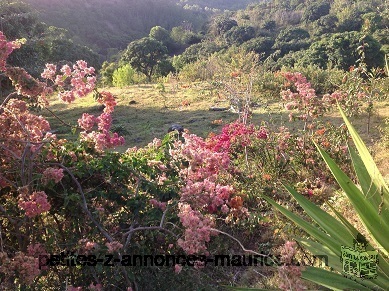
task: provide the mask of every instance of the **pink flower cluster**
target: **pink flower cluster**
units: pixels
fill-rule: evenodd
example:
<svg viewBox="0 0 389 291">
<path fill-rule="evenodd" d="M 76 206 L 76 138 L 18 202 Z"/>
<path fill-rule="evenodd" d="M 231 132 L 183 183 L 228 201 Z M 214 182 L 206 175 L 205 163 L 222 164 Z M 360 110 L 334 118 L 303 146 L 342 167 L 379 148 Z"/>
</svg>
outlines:
<svg viewBox="0 0 389 291">
<path fill-rule="evenodd" d="M 336 91 L 330 94 L 325 94 L 323 97 L 323 102 L 324 102 L 330 106 L 335 105 L 338 103 L 346 110 L 346 112 L 350 114 L 355 113 L 359 113 L 361 109 L 363 99 L 364 100 L 366 100 L 366 93 L 362 92 L 359 92 L 355 94 L 351 92 Z"/>
<path fill-rule="evenodd" d="M 116 102 L 115 98 L 112 93 L 104 91 L 103 92 L 99 92 L 97 100 L 99 103 L 104 105 L 105 106 L 104 111 L 104 113 L 112 113 L 117 103 Z"/>
<path fill-rule="evenodd" d="M 278 267 L 278 272 L 280 279 L 279 287 L 283 290 L 305 290 L 306 288 L 302 281 L 301 276 L 301 267 L 292 264 L 293 259 L 296 253 L 296 243 L 293 241 L 288 241 L 281 247 L 281 261 L 284 265 Z"/>
<path fill-rule="evenodd" d="M 54 180 L 55 183 L 57 183 L 61 181 L 64 176 L 62 168 L 54 168 L 48 167 L 50 168 L 45 169 L 44 173 L 43 171 L 42 182 L 43 184 L 47 184 L 50 180 Z"/>
<path fill-rule="evenodd" d="M 281 261 L 286 264 L 291 264 L 294 257 L 296 253 L 296 242 L 292 241 L 288 241 L 282 246 L 281 251 Z"/>
<path fill-rule="evenodd" d="M 16 67 L 8 67 L 6 70 L 6 74 L 8 78 L 12 81 L 12 83 L 15 87 L 18 93 L 19 94 L 31 98 L 38 98 L 39 94 L 41 99 L 44 99 L 47 94 L 51 93 L 51 89 L 46 87 L 45 83 L 39 81 L 35 79 L 30 75 L 22 68 Z"/>
<path fill-rule="evenodd" d="M 31 284 L 34 280 L 40 273 L 39 264 L 39 259 L 25 254 L 25 253 L 21 252 L 17 252 L 15 256 L 12 260 L 10 265 L 9 268 L 17 273 L 19 278 L 26 284 Z"/>
<path fill-rule="evenodd" d="M 258 129 L 252 124 L 247 125 L 238 121 L 235 121 L 224 126 L 221 133 L 222 134 L 211 136 L 208 142 L 211 148 L 215 151 L 222 151 L 229 152 L 231 146 L 238 146 L 242 147 L 249 146 L 255 138 L 260 139 L 268 139 L 268 132 L 266 128 L 262 126 Z"/>
<path fill-rule="evenodd" d="M 42 244 L 38 243 L 34 244 L 30 244 L 27 248 L 27 252 L 28 256 L 36 258 L 38 258 L 41 256 L 46 255 L 48 254 L 45 248 Z M 42 265 L 41 270 L 47 270 L 48 268 L 48 266 L 43 266 Z"/>
<path fill-rule="evenodd" d="M 81 118 L 77 120 L 80 127 L 84 129 L 86 131 L 90 131 L 96 123 L 96 121 L 97 121 L 95 116 L 87 113 L 83 113 Z"/>
<path fill-rule="evenodd" d="M 210 230 L 214 225 L 212 215 L 218 212 L 228 214 L 235 204 L 231 202 L 234 200 L 233 194 L 235 192 L 232 186 L 220 184 L 220 175 L 224 174 L 228 176 L 227 170 L 230 166 L 230 160 L 228 152 L 216 152 L 212 144 L 195 135 L 184 133 L 185 143 L 176 142 L 170 153 L 175 161 L 184 161 L 189 164 L 180 169 L 180 176 L 184 183 L 180 191 L 179 216 L 182 224 L 185 228 L 184 239 L 180 239 L 178 243 L 186 252 L 190 254 L 206 252 L 206 243 L 209 242 L 211 235 L 217 235 Z M 239 205 L 240 211 L 246 212 L 244 208 Z"/>
<path fill-rule="evenodd" d="M 108 250 L 109 253 L 113 253 L 118 251 L 119 250 L 123 248 L 123 245 L 117 241 L 113 241 L 113 242 L 106 243 L 105 245 L 107 246 Z"/>
<path fill-rule="evenodd" d="M 190 202 L 191 205 L 197 209 L 206 209 L 210 213 L 216 213 L 219 209 L 223 210 L 224 214 L 228 212 L 228 207 L 225 205 L 231 197 L 234 192 L 233 187 L 228 185 L 221 185 L 211 181 L 208 177 L 202 181 L 198 181 L 188 180 L 185 186 L 181 190 L 181 201 Z"/>
<path fill-rule="evenodd" d="M 110 148 L 122 145 L 124 144 L 124 138 L 116 133 L 111 134 L 110 129 L 112 125 L 112 119 L 111 114 L 113 111 L 116 104 L 115 98 L 111 93 L 107 92 L 99 93 L 98 102 L 105 105 L 103 113 L 98 117 L 85 113 L 82 116 L 78 121 L 78 123 L 85 131 L 81 133 L 81 137 L 85 140 L 94 142 L 97 150 L 102 150 L 106 148 Z M 98 131 L 91 131 L 96 123 L 97 125 Z"/>
<path fill-rule="evenodd" d="M 295 88 L 297 92 L 293 92 L 289 89 L 281 91 L 281 95 L 282 99 L 288 102 L 284 107 L 288 110 L 295 110 L 298 115 L 296 116 L 292 113 L 289 115 L 290 119 L 296 118 L 307 121 L 308 117 L 315 118 L 322 115 L 325 111 L 325 107 L 322 102 L 316 95 L 315 91 L 307 80 L 301 73 L 296 73 L 286 72 L 281 74 L 289 81 L 293 83 Z"/>
<path fill-rule="evenodd" d="M 205 216 L 198 211 L 192 209 L 190 205 L 186 203 L 179 203 L 179 213 L 178 215 L 182 224 L 185 228 L 184 239 L 179 239 L 177 243 L 186 253 L 190 255 L 195 254 L 208 254 L 206 244 L 210 239 L 212 233 L 210 229 L 214 226 L 214 222 L 209 216 Z"/>
<path fill-rule="evenodd" d="M 22 141 L 28 141 L 32 143 L 30 147 L 31 151 L 35 151 L 40 145 L 44 139 L 55 138 L 55 136 L 48 132 L 50 130 L 50 126 L 47 120 L 41 116 L 38 116 L 30 113 L 26 102 L 18 99 L 10 99 L 0 115 L 0 124 L 2 124 L 0 132 L 0 138 L 2 141 L 2 149 L 6 148 L 10 151 L 1 152 L 3 157 L 9 157 L 11 160 L 10 152 L 19 157 L 24 153 L 26 144 Z"/>
<path fill-rule="evenodd" d="M 61 90 L 58 94 L 59 98 L 65 102 L 70 103 L 74 101 L 76 97 L 83 97 L 90 93 L 94 90 L 96 82 L 96 78 L 94 75 L 95 71 L 93 67 L 88 67 L 85 61 L 80 60 L 75 63 L 72 68 L 68 65 L 64 65 L 60 70 L 60 74 L 57 74 L 57 67 L 52 64 L 46 64 L 46 67 L 42 74 L 41 73 L 42 78 L 53 81 Z"/>
<path fill-rule="evenodd" d="M 44 191 L 34 192 L 30 195 L 27 198 L 23 190 L 23 192 L 19 195 L 19 199 L 18 206 L 25 211 L 27 217 L 34 217 L 42 213 L 50 210 L 51 206 L 49 202 L 47 200 L 47 196 Z"/>
<path fill-rule="evenodd" d="M 124 138 L 116 133 L 111 134 L 107 132 L 103 133 L 99 133 L 94 131 L 90 133 L 83 132 L 82 131 L 81 136 L 84 140 L 91 141 L 95 144 L 96 151 L 97 150 L 101 151 L 107 148 L 111 148 L 125 144 L 124 143 Z"/>
<path fill-rule="evenodd" d="M 97 243 L 93 242 L 88 239 L 82 239 L 78 241 L 82 254 L 83 252 L 88 253 L 95 250 L 99 249 L 99 245 Z"/>
<path fill-rule="evenodd" d="M 181 174 L 186 177 L 190 176 L 196 180 L 201 180 L 213 175 L 215 180 L 218 172 L 229 168 L 230 160 L 228 153 L 221 152 L 221 153 L 215 151 L 210 142 L 205 142 L 202 138 L 192 134 L 188 134 L 184 133 L 183 136 L 185 140 L 185 143 L 177 143 L 175 148 L 171 152 L 174 158 L 180 158 L 189 161 L 189 168 L 181 170 Z"/>
<path fill-rule="evenodd" d="M 181 267 L 183 266 L 179 264 L 175 264 L 174 269 L 175 273 L 178 274 L 181 272 L 183 267 Z"/>
<path fill-rule="evenodd" d="M 2 31 L 0 31 L 0 71 L 5 71 L 6 69 L 6 60 L 10 54 L 11 54 L 14 49 L 20 48 L 21 44 L 20 42 L 15 41 L 7 42 L 6 38 Z"/>
<path fill-rule="evenodd" d="M 150 199 L 149 202 L 153 207 L 161 209 L 163 211 L 167 210 L 166 209 L 166 202 L 161 202 L 153 198 L 154 199 Z"/>
</svg>

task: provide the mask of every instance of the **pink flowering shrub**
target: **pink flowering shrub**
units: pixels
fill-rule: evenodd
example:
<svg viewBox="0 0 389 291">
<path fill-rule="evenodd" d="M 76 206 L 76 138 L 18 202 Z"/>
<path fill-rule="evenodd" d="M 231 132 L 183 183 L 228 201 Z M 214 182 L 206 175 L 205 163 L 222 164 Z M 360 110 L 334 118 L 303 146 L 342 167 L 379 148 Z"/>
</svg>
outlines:
<svg viewBox="0 0 389 291">
<path fill-rule="evenodd" d="M 31 256 L 28 256 L 21 252 L 17 252 L 16 254 L 11 261 L 10 266 L 9 264 L 9 269 L 14 271 L 16 276 L 22 282 L 20 283 L 30 284 L 33 282 L 34 278 L 40 274 L 39 265 L 39 259 Z"/>
<path fill-rule="evenodd" d="M 223 127 L 221 134 L 217 135 L 211 136 L 209 142 L 211 147 L 214 151 L 223 152 L 223 151 L 228 152 L 231 150 L 231 146 L 238 147 L 245 147 L 251 145 L 254 139 L 267 139 L 268 135 L 267 129 L 263 126 L 258 129 L 255 128 L 253 124 L 246 125 L 238 121 L 236 121 Z"/>
<path fill-rule="evenodd" d="M 74 234 L 68 214 L 71 213 L 68 204 L 71 200 L 73 211 L 75 203 L 79 205 L 77 211 L 87 216 L 81 218 L 83 224 L 88 225 L 83 220 L 95 221 L 88 208 L 88 201 L 81 206 L 77 202 L 83 194 L 81 185 L 77 180 L 82 174 L 73 170 L 76 163 L 87 163 L 92 157 L 87 151 L 99 151 L 125 143 L 123 138 L 110 132 L 112 120 L 111 115 L 116 104 L 113 95 L 107 92 L 100 93 L 95 89 L 96 79 L 93 68 L 87 66 L 86 62 L 78 61 L 73 66 L 65 65 L 57 71 L 57 65 L 48 64 L 41 76 L 44 81 L 33 78 L 22 68 L 12 67 L 7 64 L 6 60 L 13 50 L 20 47 L 21 42 L 8 42 L 2 32 L 0 32 L 0 71 L 11 80 L 15 90 L 5 97 L 0 106 L 0 190 L 3 194 L 0 200 L 0 213 L 9 220 L 1 226 L 2 232 L 0 280 L 1 285 L 11 284 L 8 288 L 15 289 L 11 282 L 18 284 L 36 284 L 40 270 L 38 264 L 38 257 L 48 252 L 55 253 L 61 250 L 56 244 L 58 236 L 65 240 L 67 235 L 71 239 Z M 59 140 L 50 132 L 52 128 L 47 120 L 30 109 L 30 105 L 42 108 L 49 106 L 48 95 L 57 92 L 59 98 L 66 102 L 73 102 L 77 98 L 85 96 L 94 91 L 97 97 L 97 101 L 105 106 L 104 112 L 99 117 L 92 117 L 82 116 L 80 120 L 81 140 L 74 144 L 64 140 Z M 118 247 L 111 238 L 109 246 L 111 251 L 116 251 Z M 43 265 L 42 270 L 53 272 Z M 101 205 L 96 202 L 96 208 L 101 209 Z M 75 190 L 78 184 L 81 193 Z M 46 219 L 42 220 L 42 213 Z M 65 180 L 64 184 L 58 182 Z M 87 145 L 83 139 L 88 141 Z"/>
<path fill-rule="evenodd" d="M 281 91 L 281 96 L 283 100 L 287 102 L 285 105 L 285 109 L 291 112 L 289 116 L 290 120 L 297 119 L 307 122 L 311 121 L 316 118 L 323 115 L 326 110 L 326 108 L 322 101 L 317 97 L 315 91 L 305 77 L 300 73 L 292 73 L 286 72 L 282 74 L 289 83 L 293 84 L 294 90 L 288 89 Z"/>
<path fill-rule="evenodd" d="M 231 174 L 227 171 L 230 167 L 230 159 L 228 151 L 229 143 L 226 139 L 222 138 L 218 139 L 222 145 L 217 148 L 225 150 L 219 153 L 213 149 L 217 146 L 213 140 L 205 141 L 201 138 L 192 134 L 183 134 L 184 142 L 177 141 L 171 152 L 173 159 L 181 163 L 182 161 L 189 164 L 179 171 L 179 175 L 183 181 L 183 185 L 179 191 L 180 198 L 179 211 L 178 215 L 182 224 L 186 228 L 184 238 L 179 240 L 178 243 L 188 254 L 200 254 L 207 253 L 206 243 L 210 241 L 210 237 L 215 234 L 211 230 L 215 225 L 214 220 L 216 214 L 221 215 L 226 215 L 227 221 L 235 216 L 245 217 L 248 214 L 247 209 L 232 202 L 236 194 L 234 188 L 227 184 L 223 184 L 223 176 L 227 179 Z"/>
</svg>

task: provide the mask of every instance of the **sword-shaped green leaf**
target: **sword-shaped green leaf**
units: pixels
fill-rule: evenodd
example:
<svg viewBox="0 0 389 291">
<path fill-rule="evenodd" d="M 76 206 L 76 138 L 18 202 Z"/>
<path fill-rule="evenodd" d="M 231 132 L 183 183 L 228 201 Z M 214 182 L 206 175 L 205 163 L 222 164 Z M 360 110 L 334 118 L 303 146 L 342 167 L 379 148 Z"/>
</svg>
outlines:
<svg viewBox="0 0 389 291">
<path fill-rule="evenodd" d="M 339 274 L 322 269 L 308 266 L 302 273 L 302 278 L 321 285 L 334 290 L 371 290 L 371 288 L 367 287 L 345 277 Z"/>
<path fill-rule="evenodd" d="M 374 161 L 367 147 L 340 107 L 338 106 L 344 121 L 348 129 L 359 154 L 359 156 L 354 153 L 352 149 L 350 152 L 353 160 L 355 170 L 362 188 L 365 194 L 376 210 L 386 223 L 389 224 L 389 188 Z M 365 175 L 367 171 L 368 175 Z M 367 191 L 365 192 L 366 187 Z"/>
<path fill-rule="evenodd" d="M 341 244 L 322 231 L 317 227 L 307 222 L 292 212 L 281 206 L 274 201 L 270 198 L 263 195 L 262 197 L 272 205 L 289 219 L 299 226 L 310 235 L 326 246 L 334 253 L 340 253 L 341 248 Z"/>
<path fill-rule="evenodd" d="M 353 242 L 353 236 L 350 234 L 345 226 L 335 218 L 307 199 L 300 194 L 294 189 L 290 186 L 284 185 L 284 186 L 288 191 L 296 200 L 299 204 L 312 219 L 329 235 L 338 242 L 343 245 L 348 245 Z M 337 251 L 340 252 L 340 249 Z"/>
<path fill-rule="evenodd" d="M 307 239 L 296 238 L 296 240 L 314 256 L 318 258 L 326 259 L 328 260 L 324 263 L 327 263 L 329 267 L 333 268 L 336 271 L 341 272 L 342 270 L 342 264 L 340 260 L 340 255 L 341 251 L 339 249 L 339 252 L 335 254 L 329 248 L 324 245 L 311 240 Z"/>
<path fill-rule="evenodd" d="M 388 221 L 384 221 L 383 217 L 379 215 L 373 205 L 365 197 L 359 189 L 351 180 L 337 165 L 329 156 L 326 152 L 316 145 L 316 146 L 332 173 L 337 182 L 343 190 L 351 202 L 366 228 L 371 234 L 376 243 L 382 247 L 385 255 L 388 255 L 389 245 L 389 228 Z"/>
</svg>

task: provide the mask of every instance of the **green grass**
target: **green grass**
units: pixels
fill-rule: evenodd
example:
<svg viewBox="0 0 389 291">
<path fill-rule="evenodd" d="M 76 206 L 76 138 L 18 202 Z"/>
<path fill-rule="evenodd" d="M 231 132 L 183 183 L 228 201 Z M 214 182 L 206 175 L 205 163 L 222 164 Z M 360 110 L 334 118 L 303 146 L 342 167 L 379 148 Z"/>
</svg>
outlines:
<svg viewBox="0 0 389 291">
<path fill-rule="evenodd" d="M 161 138 L 167 133 L 169 127 L 176 122 L 191 132 L 202 137 L 207 137 L 212 132 L 219 133 L 224 124 L 234 121 L 238 118 L 238 114 L 227 111 L 209 111 L 210 106 L 227 107 L 229 103 L 221 98 L 217 91 L 209 83 L 179 83 L 174 85 L 170 84 L 164 84 L 164 92 L 160 92 L 161 86 L 150 84 L 136 85 L 124 88 L 110 88 L 104 89 L 113 93 L 116 98 L 117 106 L 113 114 L 113 124 L 112 129 L 125 137 L 126 144 L 116 150 L 123 151 L 130 147 L 139 147 L 147 145 L 154 137 Z M 70 104 L 65 104 L 54 96 L 51 99 L 50 108 L 60 119 L 73 126 L 77 125 L 77 121 L 84 112 L 99 115 L 102 111 L 101 105 L 94 101 L 93 96 L 83 97 Z M 262 105 L 253 109 L 251 122 L 258 125 L 264 121 L 274 128 L 284 125 L 293 131 L 302 128 L 302 124 L 297 122 L 289 123 L 288 114 L 279 103 L 279 100 L 254 100 Z M 389 117 L 389 101 L 375 102 L 376 111 L 372 119 L 370 136 L 366 131 L 366 123 L 367 117 L 363 114 L 351 119 L 366 142 L 371 145 L 376 144 L 380 137 L 379 127 L 385 126 L 384 120 Z M 72 138 L 70 127 L 65 125 L 56 118 L 52 117 L 49 113 L 45 113 L 57 135 L 62 138 Z M 383 146 L 374 148 L 378 164 L 383 171 L 383 175 L 389 175 L 387 164 L 389 150 Z M 342 121 L 338 113 L 335 111 L 328 115 L 324 119 L 340 125 Z M 214 124 L 213 121 L 222 119 L 222 124 Z"/>
<path fill-rule="evenodd" d="M 160 93 L 156 85 L 136 85 L 122 89 L 116 88 L 107 88 L 116 97 L 117 105 L 113 114 L 113 129 L 124 135 L 126 142 L 125 147 L 144 146 L 156 137 L 161 138 L 167 133 L 169 127 L 176 122 L 193 133 L 205 137 L 211 132 L 219 132 L 223 125 L 237 119 L 238 114 L 227 111 L 209 111 L 210 106 L 227 107 L 229 103 L 225 100 L 220 100 L 215 91 L 205 83 L 194 83 L 189 85 L 181 85 L 173 90 L 169 85 L 165 85 L 165 92 Z M 100 114 L 102 108 L 91 95 L 80 99 L 71 104 L 65 104 L 55 97 L 51 98 L 50 109 L 61 119 L 71 125 L 76 125 L 79 117 L 85 112 L 96 115 Z M 55 118 L 46 113 L 53 128 L 60 137 L 69 138 L 71 129 Z M 253 120 L 258 123 L 262 120 L 270 120 L 269 109 L 257 108 L 254 112 Z M 223 124 L 214 124 L 213 120 L 222 120 Z"/>
</svg>

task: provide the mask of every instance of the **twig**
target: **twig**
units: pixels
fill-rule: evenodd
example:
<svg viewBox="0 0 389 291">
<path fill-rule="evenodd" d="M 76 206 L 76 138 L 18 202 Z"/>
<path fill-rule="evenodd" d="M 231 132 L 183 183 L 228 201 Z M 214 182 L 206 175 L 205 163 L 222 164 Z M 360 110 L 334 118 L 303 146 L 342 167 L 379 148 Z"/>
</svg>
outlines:
<svg viewBox="0 0 389 291">
<path fill-rule="evenodd" d="M 45 107 L 46 110 L 51 114 L 58 120 L 63 124 L 67 126 L 72 128 L 76 126 L 74 126 L 65 122 L 57 115 L 51 110 L 49 108 Z M 81 129 L 83 128 L 77 126 L 76 128 Z"/>
<path fill-rule="evenodd" d="M 4 107 L 8 102 L 11 98 L 14 98 L 19 96 L 17 92 L 12 92 L 14 93 L 10 93 L 4 100 L 0 106 L 0 113 L 1 115 L 4 111 Z"/>
<path fill-rule="evenodd" d="M 227 236 L 237 242 L 243 251 L 246 252 L 261 256 L 268 257 L 267 255 L 261 254 L 252 250 L 246 249 L 240 241 L 236 238 L 225 232 L 218 230 L 219 229 L 210 228 L 211 231 L 217 232 Z"/>
<path fill-rule="evenodd" d="M 166 214 L 168 210 L 168 206 L 167 204 L 165 211 L 164 211 L 161 219 L 160 226 L 161 228 L 163 226 Z"/>
<path fill-rule="evenodd" d="M 270 258 L 273 263 L 276 264 L 276 263 L 271 257 L 271 256 L 256 252 L 252 250 L 246 249 L 240 241 L 236 238 L 225 232 L 218 230 L 219 229 L 210 228 L 211 231 L 214 231 L 222 234 L 227 236 L 237 242 L 241 248 L 244 252 L 252 253 L 252 254 L 268 258 Z"/>
</svg>

